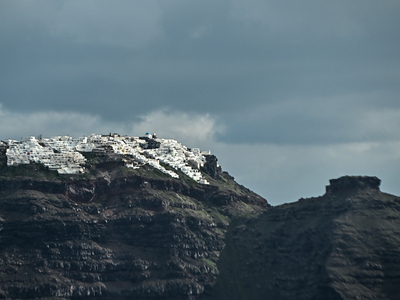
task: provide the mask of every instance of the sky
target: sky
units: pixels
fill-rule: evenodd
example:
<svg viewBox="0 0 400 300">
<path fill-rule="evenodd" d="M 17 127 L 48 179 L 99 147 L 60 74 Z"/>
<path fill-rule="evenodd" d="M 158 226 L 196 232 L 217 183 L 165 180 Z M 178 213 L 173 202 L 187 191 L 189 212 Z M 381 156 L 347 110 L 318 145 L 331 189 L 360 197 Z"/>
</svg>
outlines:
<svg viewBox="0 0 400 300">
<path fill-rule="evenodd" d="M 140 136 L 147 132 L 156 132 L 158 137 L 175 139 L 188 146 L 209 150 L 218 157 L 220 165 L 240 183 L 267 199 L 270 204 L 275 205 L 323 195 L 330 179 L 346 175 L 378 176 L 382 181 L 381 190 L 400 196 L 400 1 L 341 0 L 331 1 L 307 0 L 218 0 L 148 0 L 144 1 L 126 0 L 67 0 L 1 0 L 0 5 L 0 139 L 60 135 L 78 136 L 116 132 L 125 135 Z"/>
</svg>

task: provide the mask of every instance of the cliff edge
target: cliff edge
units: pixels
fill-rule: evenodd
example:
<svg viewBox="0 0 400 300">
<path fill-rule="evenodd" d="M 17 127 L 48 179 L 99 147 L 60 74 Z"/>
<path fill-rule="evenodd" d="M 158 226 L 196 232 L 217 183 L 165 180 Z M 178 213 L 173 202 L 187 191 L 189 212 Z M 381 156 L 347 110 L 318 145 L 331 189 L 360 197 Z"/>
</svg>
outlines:
<svg viewBox="0 0 400 300">
<path fill-rule="evenodd" d="M 398 299 L 398 289 L 400 282 L 400 198 L 379 191 L 380 180 L 376 177 L 358 176 L 345 176 L 340 178 L 331 180 L 324 196 L 313 198 L 301 199 L 297 202 L 278 206 L 266 211 L 256 219 L 238 221 L 229 228 L 226 239 L 226 246 L 217 265 L 220 271 L 214 291 L 207 299 L 272 299 L 276 300 L 303 299 Z"/>
<path fill-rule="evenodd" d="M 85 153 L 87 173 L 62 175 L 36 163 L 7 167 L 5 150 L 3 146 L 0 150 L 0 299 L 192 299 L 202 294 L 214 284 L 219 272 L 216 264 L 225 246 L 225 235 L 231 221 L 238 216 L 251 217 L 269 208 L 267 201 L 234 181 L 232 177 L 217 166 L 215 157 L 205 164 L 202 174 L 210 184 L 200 184 L 178 170 L 179 178 L 174 178 L 146 164 L 137 169 L 126 167 L 127 157 L 103 153 Z"/>
</svg>

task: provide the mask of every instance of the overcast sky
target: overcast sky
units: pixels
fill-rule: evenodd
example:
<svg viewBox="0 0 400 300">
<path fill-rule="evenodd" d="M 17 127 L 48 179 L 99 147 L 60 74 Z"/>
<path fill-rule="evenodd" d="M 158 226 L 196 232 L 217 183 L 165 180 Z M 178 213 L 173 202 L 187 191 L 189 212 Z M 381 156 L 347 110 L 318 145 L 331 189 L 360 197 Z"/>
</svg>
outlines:
<svg viewBox="0 0 400 300">
<path fill-rule="evenodd" d="M 400 196 L 400 1 L 338 0 L 333 1 L 307 0 L 256 0 L 252 1 L 218 0 L 154 0 L 138 1 L 126 0 L 106 1 L 102 0 L 64 1 L 37 0 L 33 1 L 1 0 L 0 5 L 0 139 L 34 136 L 70 135 L 74 136 L 113 132 L 140 137 L 146 132 L 156 132 L 159 137 L 174 138 L 188 146 L 210 150 L 217 156 L 222 167 L 242 184 L 263 196 L 273 205 L 323 194 L 330 179 L 345 175 L 373 175 L 382 179 L 382 190 Z"/>
</svg>

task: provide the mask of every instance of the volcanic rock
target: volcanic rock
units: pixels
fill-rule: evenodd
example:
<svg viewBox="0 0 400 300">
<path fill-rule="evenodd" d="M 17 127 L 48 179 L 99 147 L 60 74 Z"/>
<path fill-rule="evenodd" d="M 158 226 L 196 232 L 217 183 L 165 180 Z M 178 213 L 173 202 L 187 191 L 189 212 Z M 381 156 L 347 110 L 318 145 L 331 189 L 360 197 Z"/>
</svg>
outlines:
<svg viewBox="0 0 400 300">
<path fill-rule="evenodd" d="M 88 155 L 87 173 L 78 175 L 60 175 L 55 171 L 51 171 L 38 164 L 22 165 L 7 168 L 4 147 L 0 152 L 0 299 L 193 299 L 202 294 L 214 284 L 219 272 L 216 263 L 225 246 L 224 237 L 231 220 L 237 216 L 254 216 L 270 207 L 266 200 L 238 184 L 226 173 L 221 172 L 216 179 L 203 173 L 210 185 L 199 184 L 180 172 L 180 179 L 173 178 L 147 165 L 139 169 L 125 168 L 121 158 L 102 153 Z"/>
<path fill-rule="evenodd" d="M 226 246 L 217 264 L 220 273 L 213 291 L 204 299 L 272 299 L 276 300 L 305 299 L 399 299 L 400 271 L 400 198 L 379 191 L 380 180 L 375 177 L 354 177 L 346 176 L 338 179 L 331 180 L 325 195 L 315 198 L 301 199 L 297 202 L 278 206 L 266 211 L 256 219 L 237 221 L 229 227 L 226 237 Z"/>
</svg>

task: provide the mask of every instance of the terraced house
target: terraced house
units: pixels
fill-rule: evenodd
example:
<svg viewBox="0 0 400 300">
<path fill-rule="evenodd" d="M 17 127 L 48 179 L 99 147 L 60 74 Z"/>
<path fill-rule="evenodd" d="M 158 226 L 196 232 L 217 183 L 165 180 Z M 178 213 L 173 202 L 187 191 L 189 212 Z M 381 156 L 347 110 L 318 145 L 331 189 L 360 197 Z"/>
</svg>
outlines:
<svg viewBox="0 0 400 300">
<path fill-rule="evenodd" d="M 88 152 L 105 153 L 113 153 L 119 155 L 127 155 L 135 160 L 137 164 L 127 164 L 126 167 L 137 168 L 147 164 L 174 178 L 180 177 L 175 171 L 166 169 L 162 164 L 168 165 L 174 169 L 179 170 L 192 179 L 202 184 L 208 184 L 207 180 L 203 178 L 200 169 L 206 161 L 206 156 L 211 152 L 203 152 L 198 148 L 189 149 L 189 148 L 175 140 L 169 139 L 158 139 L 155 134 L 151 135 L 147 133 L 142 137 L 137 137 L 121 136 L 117 134 L 102 135 L 94 134 L 88 137 L 73 138 L 68 136 L 59 136 L 48 138 L 43 138 L 37 139 L 32 136 L 26 139 L 20 141 L 12 140 L 6 140 L 1 143 L 7 146 L 7 166 L 16 166 L 22 164 L 28 164 L 32 162 L 42 164 L 50 169 L 55 170 L 60 174 L 77 174 L 85 172 L 84 164 L 87 161 L 82 153 Z"/>
</svg>

